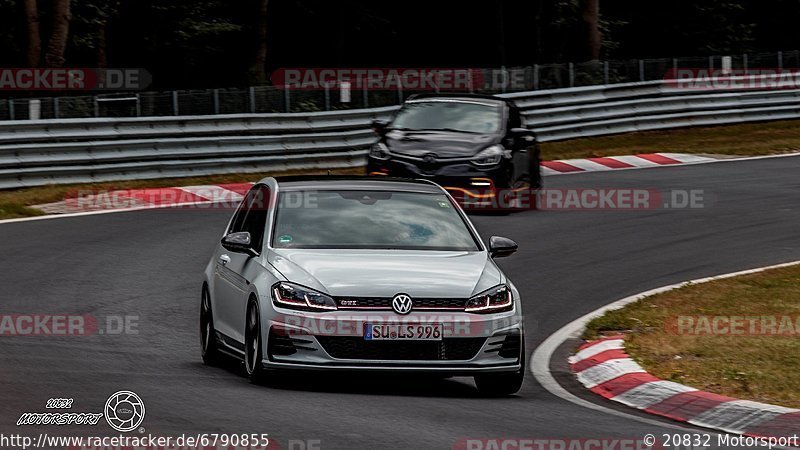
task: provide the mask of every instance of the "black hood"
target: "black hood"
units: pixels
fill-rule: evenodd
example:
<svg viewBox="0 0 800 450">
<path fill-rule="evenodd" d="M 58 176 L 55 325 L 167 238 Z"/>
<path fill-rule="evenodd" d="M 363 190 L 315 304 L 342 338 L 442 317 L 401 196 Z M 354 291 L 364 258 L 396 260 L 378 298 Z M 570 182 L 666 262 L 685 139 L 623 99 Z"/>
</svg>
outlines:
<svg viewBox="0 0 800 450">
<path fill-rule="evenodd" d="M 429 131 L 421 132 L 393 130 L 387 133 L 383 140 L 388 147 L 390 152 L 408 156 L 419 157 L 432 153 L 441 159 L 467 157 L 473 156 L 490 146 L 501 142 L 502 136 L 495 134 L 476 134 L 442 131 Z"/>
</svg>

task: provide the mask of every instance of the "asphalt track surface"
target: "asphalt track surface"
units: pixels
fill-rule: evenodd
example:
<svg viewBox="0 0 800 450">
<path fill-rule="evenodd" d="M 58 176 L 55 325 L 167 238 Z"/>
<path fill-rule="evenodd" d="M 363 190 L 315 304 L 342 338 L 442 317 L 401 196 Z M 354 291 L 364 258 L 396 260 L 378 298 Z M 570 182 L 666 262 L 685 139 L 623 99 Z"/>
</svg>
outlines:
<svg viewBox="0 0 800 450">
<path fill-rule="evenodd" d="M 52 435 L 113 435 L 109 426 L 18 428 L 15 424 L 21 412 L 43 411 L 48 397 L 74 397 L 73 412 L 100 412 L 109 395 L 120 389 L 136 391 L 146 403 L 145 432 L 167 436 L 188 433 L 267 433 L 285 449 L 289 440 L 319 440 L 322 448 L 450 448 L 462 438 L 633 438 L 676 431 L 670 427 L 648 424 L 583 408 L 547 393 L 529 373 L 520 395 L 504 399 L 481 398 L 470 379 L 427 380 L 410 377 L 352 377 L 320 373 L 286 380 L 274 386 L 252 386 L 234 363 L 220 368 L 203 366 L 199 353 L 198 323 L 201 274 L 230 212 L 177 209 L 130 212 L 0 225 L 1 313 L 90 314 L 96 317 L 138 315 L 138 334 L 77 337 L 0 337 L 0 384 L 1 388 L 0 433 L 48 431 Z M 484 238 L 494 234 L 508 236 L 521 244 L 518 254 L 498 261 L 523 294 L 528 355 L 550 334 L 577 317 L 627 295 L 685 280 L 800 259 L 800 158 L 792 157 L 690 166 L 549 177 L 547 187 L 600 188 L 704 189 L 706 208 L 685 210 L 549 212 L 535 211 L 503 216 L 472 217 Z M 552 369 L 568 388 L 583 396 L 565 373 L 566 365 L 555 359 Z"/>
</svg>

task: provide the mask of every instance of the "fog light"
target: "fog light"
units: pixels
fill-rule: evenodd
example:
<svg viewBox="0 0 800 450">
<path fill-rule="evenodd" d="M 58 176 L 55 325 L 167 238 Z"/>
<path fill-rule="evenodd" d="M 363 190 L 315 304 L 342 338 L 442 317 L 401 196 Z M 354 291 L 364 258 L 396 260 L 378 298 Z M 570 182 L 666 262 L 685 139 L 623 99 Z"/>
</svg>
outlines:
<svg viewBox="0 0 800 450">
<path fill-rule="evenodd" d="M 483 178 L 472 178 L 471 180 L 471 184 L 472 186 L 481 187 L 492 187 L 493 182 L 489 179 Z"/>
</svg>

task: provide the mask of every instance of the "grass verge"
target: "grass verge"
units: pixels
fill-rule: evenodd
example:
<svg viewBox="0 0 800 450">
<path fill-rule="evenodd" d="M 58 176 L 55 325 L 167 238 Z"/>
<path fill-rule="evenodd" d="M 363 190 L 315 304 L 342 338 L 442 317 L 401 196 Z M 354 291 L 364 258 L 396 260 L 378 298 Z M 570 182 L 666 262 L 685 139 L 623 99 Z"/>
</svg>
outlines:
<svg viewBox="0 0 800 450">
<path fill-rule="evenodd" d="M 591 339 L 600 335 L 626 332 L 626 351 L 649 372 L 660 378 L 681 383 L 703 390 L 733 397 L 792 407 L 800 407 L 800 313 L 800 265 L 690 286 L 641 300 L 590 322 L 584 337 Z M 724 318 L 714 328 L 713 316 Z M 776 322 L 774 330 L 769 322 L 764 326 L 763 320 L 771 321 L 774 317 Z M 726 327 L 734 316 L 740 321 Z M 706 323 L 701 317 L 709 317 Z M 751 328 L 751 317 L 755 325 Z"/>
<path fill-rule="evenodd" d="M 666 152 L 704 154 L 754 156 L 795 152 L 800 151 L 800 121 L 789 121 L 759 123 L 725 126 L 703 127 L 633 133 L 604 137 L 580 139 L 543 144 L 542 149 L 544 159 L 550 160 Z"/>
<path fill-rule="evenodd" d="M 766 123 L 725 126 L 689 128 L 661 131 L 632 133 L 606 137 L 582 139 L 542 144 L 542 155 L 545 160 L 567 159 L 664 152 L 749 156 L 785 153 L 800 151 L 800 121 L 778 121 Z M 224 175 L 204 177 L 162 179 L 76 185 L 58 185 L 0 191 L 0 219 L 24 217 L 42 214 L 29 206 L 61 201 L 66 193 L 78 190 L 116 190 L 247 182 L 268 176 L 298 174 L 294 172 Z M 332 170 L 336 174 L 363 174 L 363 169 Z M 318 171 L 321 175 L 327 171 Z"/>
</svg>

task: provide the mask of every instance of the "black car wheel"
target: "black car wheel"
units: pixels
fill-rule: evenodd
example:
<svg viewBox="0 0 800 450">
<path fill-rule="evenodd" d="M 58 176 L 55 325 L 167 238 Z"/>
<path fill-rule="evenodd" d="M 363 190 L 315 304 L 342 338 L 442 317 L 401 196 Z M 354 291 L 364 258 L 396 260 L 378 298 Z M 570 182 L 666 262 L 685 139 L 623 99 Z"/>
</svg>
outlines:
<svg viewBox="0 0 800 450">
<path fill-rule="evenodd" d="M 256 301 L 251 299 L 248 306 L 247 313 L 245 335 L 245 357 L 244 362 L 247 375 L 253 383 L 258 384 L 264 382 L 266 370 L 262 367 L 262 339 L 260 323 L 260 314 Z"/>
<path fill-rule="evenodd" d="M 212 310 L 208 288 L 203 286 L 201 297 L 200 328 L 201 348 L 203 362 L 207 365 L 214 365 L 218 364 L 221 356 L 216 338 L 216 334 L 214 326 Z"/>
</svg>

